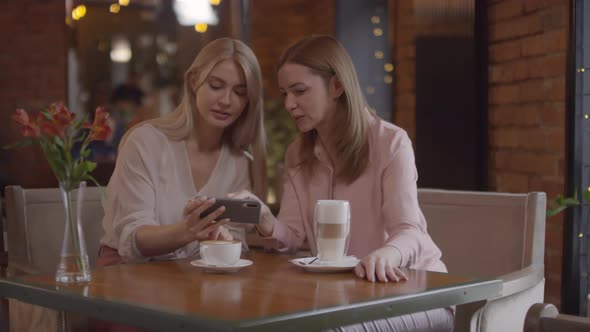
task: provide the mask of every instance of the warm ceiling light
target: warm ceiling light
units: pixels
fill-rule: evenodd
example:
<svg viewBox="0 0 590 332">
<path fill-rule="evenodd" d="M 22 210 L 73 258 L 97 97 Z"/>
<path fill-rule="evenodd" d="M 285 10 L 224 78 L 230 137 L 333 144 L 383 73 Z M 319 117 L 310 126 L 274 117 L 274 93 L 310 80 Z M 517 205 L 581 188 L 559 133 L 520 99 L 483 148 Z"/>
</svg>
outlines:
<svg viewBox="0 0 590 332">
<path fill-rule="evenodd" d="M 206 32 L 208 28 L 208 25 L 205 23 L 199 23 L 195 25 L 195 31 L 202 33 Z"/>
<path fill-rule="evenodd" d="M 128 6 L 130 1 L 128 0 L 120 0 L 118 1 L 120 6 Z"/>
<path fill-rule="evenodd" d="M 112 13 L 116 14 L 120 12 L 120 5 L 118 4 L 111 4 L 109 8 L 109 11 Z"/>
<path fill-rule="evenodd" d="M 110 53 L 110 57 L 113 62 L 121 63 L 125 63 L 129 62 L 132 56 L 132 52 L 129 40 L 123 37 L 118 36 L 113 38 L 112 43 L 112 47 Z"/>
<path fill-rule="evenodd" d="M 209 0 L 210 4 L 216 6 L 218 6 L 220 4 L 221 0 Z"/>
<path fill-rule="evenodd" d="M 175 0 L 173 6 L 177 18 L 179 23 L 184 26 L 193 26 L 200 23 L 205 23 L 209 25 L 216 25 L 218 22 L 218 18 L 211 6 L 208 0 Z"/>
</svg>

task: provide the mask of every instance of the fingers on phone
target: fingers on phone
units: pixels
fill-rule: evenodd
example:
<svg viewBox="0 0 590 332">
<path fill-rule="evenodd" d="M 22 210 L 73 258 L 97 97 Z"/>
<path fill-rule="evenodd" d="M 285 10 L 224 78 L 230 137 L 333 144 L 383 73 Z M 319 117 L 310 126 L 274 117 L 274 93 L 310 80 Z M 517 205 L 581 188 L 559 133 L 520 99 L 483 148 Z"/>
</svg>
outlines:
<svg viewBox="0 0 590 332">
<path fill-rule="evenodd" d="M 199 224 L 199 226 L 195 226 L 190 230 L 200 235 L 197 236 L 205 236 L 213 234 L 220 231 L 222 228 L 221 226 L 225 225 L 231 219 L 227 218 L 218 221 L 214 220 L 204 226 L 199 228 L 201 224 Z"/>
<path fill-rule="evenodd" d="M 195 206 L 193 208 L 191 212 L 194 215 L 199 216 L 207 209 L 212 206 L 215 202 L 215 198 L 209 198 L 209 199 L 202 201 Z"/>
<path fill-rule="evenodd" d="M 225 219 L 217 220 L 213 220 L 212 219 L 211 224 L 214 224 L 219 223 L 220 225 L 225 224 L 231 221 L 230 220 L 229 218 L 223 218 Z"/>
<path fill-rule="evenodd" d="M 218 219 L 219 216 L 224 213 L 226 209 L 225 206 L 220 206 L 220 207 L 213 211 L 203 218 L 200 220 L 204 223 L 211 223 Z"/>
<path fill-rule="evenodd" d="M 188 215 L 193 212 L 193 210 L 200 206 L 203 202 L 204 200 L 197 198 L 195 199 L 189 199 L 186 205 L 184 206 L 183 213 L 184 216 Z"/>
</svg>

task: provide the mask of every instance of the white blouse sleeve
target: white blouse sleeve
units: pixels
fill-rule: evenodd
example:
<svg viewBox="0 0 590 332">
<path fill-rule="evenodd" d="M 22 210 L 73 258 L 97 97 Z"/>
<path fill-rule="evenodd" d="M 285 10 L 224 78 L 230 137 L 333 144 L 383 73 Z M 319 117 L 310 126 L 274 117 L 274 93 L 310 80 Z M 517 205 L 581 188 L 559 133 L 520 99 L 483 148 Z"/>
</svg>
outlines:
<svg viewBox="0 0 590 332">
<path fill-rule="evenodd" d="M 154 132 L 155 128 L 146 126 L 135 129 L 130 135 L 119 153 L 115 170 L 107 189 L 107 195 L 111 202 L 112 224 L 113 232 L 118 238 L 118 254 L 127 261 L 145 260 L 149 257 L 144 257 L 137 248 L 135 240 L 135 233 L 140 225 L 159 225 L 155 212 L 156 190 L 154 184 L 155 175 L 158 163 L 157 158 L 159 154 L 158 139 Z"/>
<path fill-rule="evenodd" d="M 232 184 L 231 192 L 237 192 L 243 190 L 247 190 L 252 192 L 252 184 L 250 176 L 250 169 L 252 166 L 250 159 L 241 157 L 243 158 L 235 158 L 236 162 L 235 183 Z M 255 225 L 235 222 L 225 225 L 232 235 L 234 239 L 242 241 L 244 251 L 249 249 L 246 239 L 246 233 L 252 231 Z"/>
</svg>

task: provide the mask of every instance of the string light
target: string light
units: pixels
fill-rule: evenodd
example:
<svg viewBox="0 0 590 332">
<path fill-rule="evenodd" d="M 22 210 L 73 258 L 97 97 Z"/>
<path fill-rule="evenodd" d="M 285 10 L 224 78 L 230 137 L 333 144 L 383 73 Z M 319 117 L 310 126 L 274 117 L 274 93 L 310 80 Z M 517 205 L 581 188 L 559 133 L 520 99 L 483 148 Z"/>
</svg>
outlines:
<svg viewBox="0 0 590 332">
<path fill-rule="evenodd" d="M 375 88 L 372 86 L 368 86 L 366 89 L 367 93 L 370 95 L 374 94 L 375 92 Z"/>
<path fill-rule="evenodd" d="M 588 117 L 588 114 L 584 114 L 584 119 L 588 119 L 589 115 Z"/>
<path fill-rule="evenodd" d="M 384 55 L 384 53 L 382 51 L 378 50 L 374 52 L 374 54 L 375 58 L 379 59 L 383 59 Z"/>
<path fill-rule="evenodd" d="M 218 6 L 220 4 L 221 0 L 209 0 L 210 4 L 216 6 Z"/>
<path fill-rule="evenodd" d="M 130 0 L 119 0 L 118 2 L 120 6 L 128 6 L 130 2 Z"/>
<path fill-rule="evenodd" d="M 384 70 L 387 72 L 391 72 L 395 69 L 394 68 L 393 64 L 389 63 L 385 63 L 384 66 Z"/>
<path fill-rule="evenodd" d="M 380 28 L 375 28 L 373 29 L 373 33 L 375 36 L 379 36 L 378 37 L 383 35 L 383 30 Z"/>
<path fill-rule="evenodd" d="M 372 16 L 371 18 L 371 22 L 374 24 L 379 24 L 380 22 L 380 17 L 376 16 Z"/>
<path fill-rule="evenodd" d="M 72 13 L 72 17 L 74 20 L 78 20 L 85 16 L 87 12 L 87 9 L 85 5 L 79 5 L 73 9 Z"/>
<path fill-rule="evenodd" d="M 194 26 L 195 31 L 202 33 L 206 32 L 208 28 L 208 25 L 205 23 L 199 23 Z"/>
<path fill-rule="evenodd" d="M 393 81 L 393 77 L 390 75 L 385 75 L 384 78 L 384 83 L 389 84 L 391 84 Z"/>
<path fill-rule="evenodd" d="M 118 4 L 111 4 L 109 8 L 109 11 L 114 14 L 116 14 L 120 12 L 120 5 Z"/>
</svg>

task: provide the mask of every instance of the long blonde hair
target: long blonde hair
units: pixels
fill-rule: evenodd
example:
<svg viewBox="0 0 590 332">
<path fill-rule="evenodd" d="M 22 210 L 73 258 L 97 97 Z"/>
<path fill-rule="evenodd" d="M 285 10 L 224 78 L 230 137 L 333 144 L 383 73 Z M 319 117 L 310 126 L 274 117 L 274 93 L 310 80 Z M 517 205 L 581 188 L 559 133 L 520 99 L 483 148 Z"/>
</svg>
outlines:
<svg viewBox="0 0 590 332">
<path fill-rule="evenodd" d="M 223 140 L 232 150 L 237 152 L 246 151 L 252 155 L 253 159 L 250 175 L 254 193 L 265 202 L 267 189 L 266 160 L 266 140 L 263 123 L 263 98 L 262 79 L 260 67 L 256 57 L 252 50 L 241 41 L 229 38 L 220 38 L 209 43 L 198 54 L 184 76 L 184 94 L 180 104 L 173 112 L 158 118 L 145 121 L 135 127 L 147 122 L 160 130 L 173 140 L 182 140 L 187 139 L 195 127 L 196 101 L 196 95 L 191 86 L 190 81 L 194 80 L 194 86 L 199 87 L 204 83 L 211 70 L 217 63 L 229 59 L 234 60 L 244 71 L 248 93 L 248 103 L 245 110 L 240 116 L 223 134 Z"/>
<path fill-rule="evenodd" d="M 278 65 L 278 69 L 289 63 L 302 65 L 308 68 L 314 73 L 322 77 L 327 85 L 331 77 L 336 77 L 344 90 L 338 101 L 340 106 L 337 112 L 336 121 L 331 127 L 333 140 L 329 143 L 335 148 L 336 160 L 347 167 L 342 167 L 336 176 L 347 183 L 351 183 L 361 175 L 368 165 L 369 153 L 369 144 L 367 134 L 368 121 L 367 117 L 369 108 L 363 95 L 352 61 L 343 46 L 333 37 L 325 35 L 317 35 L 302 39 L 288 48 L 281 57 Z M 302 152 L 303 162 L 307 171 L 311 172 L 316 160 L 313 150 L 317 136 L 316 129 L 302 134 Z"/>
</svg>

